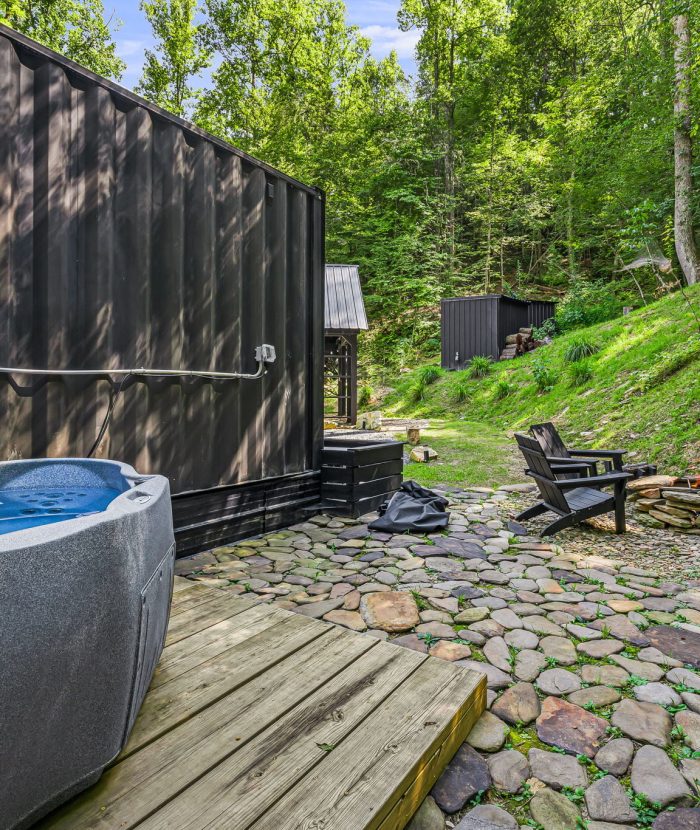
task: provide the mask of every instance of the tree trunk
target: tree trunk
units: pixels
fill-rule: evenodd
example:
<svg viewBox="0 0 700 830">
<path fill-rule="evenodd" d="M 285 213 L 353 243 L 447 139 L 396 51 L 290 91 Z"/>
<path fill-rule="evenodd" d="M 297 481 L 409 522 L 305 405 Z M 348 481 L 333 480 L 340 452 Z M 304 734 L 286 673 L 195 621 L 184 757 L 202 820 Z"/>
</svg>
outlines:
<svg viewBox="0 0 700 830">
<path fill-rule="evenodd" d="M 700 272 L 700 264 L 693 231 L 691 200 L 693 191 L 692 170 L 692 150 L 690 100 L 690 30 L 688 16 L 683 13 L 673 17 L 675 82 L 674 107 L 675 123 L 674 136 L 675 185 L 674 231 L 676 252 L 684 276 L 688 285 L 696 284 Z"/>
</svg>

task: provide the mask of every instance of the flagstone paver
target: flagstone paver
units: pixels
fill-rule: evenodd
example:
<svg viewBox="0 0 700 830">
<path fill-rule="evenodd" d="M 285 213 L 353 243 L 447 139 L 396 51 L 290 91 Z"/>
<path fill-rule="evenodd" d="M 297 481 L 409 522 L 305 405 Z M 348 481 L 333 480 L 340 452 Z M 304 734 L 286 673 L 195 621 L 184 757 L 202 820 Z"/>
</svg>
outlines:
<svg viewBox="0 0 700 830">
<path fill-rule="evenodd" d="M 374 533 L 366 526 L 371 517 L 355 520 L 319 515 L 292 527 L 177 562 L 177 572 L 210 585 L 226 585 L 242 596 L 321 619 L 486 673 L 488 707 L 414 819 L 410 829 L 496 830 L 538 823 L 547 830 L 563 830 L 583 820 L 591 830 L 634 826 L 635 810 L 647 795 L 662 806 L 649 807 L 656 830 L 700 827 L 700 808 L 685 807 L 700 775 L 700 583 L 680 576 L 681 567 L 700 567 L 700 542 L 684 536 L 672 553 L 662 546 L 669 533 L 646 538 L 638 532 L 619 537 L 582 526 L 545 541 L 530 533 L 538 520 L 524 528 L 511 518 L 529 497 L 520 485 L 514 490 L 437 488 L 451 499 L 448 531 L 430 536 Z"/>
</svg>

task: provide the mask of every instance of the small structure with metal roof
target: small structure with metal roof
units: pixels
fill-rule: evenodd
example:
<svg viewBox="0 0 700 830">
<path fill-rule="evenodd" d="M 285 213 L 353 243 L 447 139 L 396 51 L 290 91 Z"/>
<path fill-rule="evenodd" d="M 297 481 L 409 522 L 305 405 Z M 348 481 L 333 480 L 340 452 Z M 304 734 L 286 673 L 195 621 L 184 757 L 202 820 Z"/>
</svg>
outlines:
<svg viewBox="0 0 700 830">
<path fill-rule="evenodd" d="M 358 265 L 325 264 L 325 318 L 324 322 L 325 346 L 324 354 L 325 378 L 325 412 L 328 419 L 354 424 L 357 418 L 357 336 L 359 331 L 367 330 L 368 324 L 362 295 Z"/>
</svg>

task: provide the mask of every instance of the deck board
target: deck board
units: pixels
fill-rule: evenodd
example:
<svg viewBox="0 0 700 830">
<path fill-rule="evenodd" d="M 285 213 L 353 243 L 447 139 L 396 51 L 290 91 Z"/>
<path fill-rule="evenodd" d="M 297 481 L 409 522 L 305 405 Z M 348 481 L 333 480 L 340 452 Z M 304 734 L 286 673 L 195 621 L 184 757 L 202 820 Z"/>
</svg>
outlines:
<svg viewBox="0 0 700 830">
<path fill-rule="evenodd" d="M 188 606 L 171 619 L 177 633 L 165 650 L 127 748 L 97 784 L 43 821 L 42 830 L 204 830 L 311 830 L 402 830 L 485 706 L 485 677 L 451 664 L 315 620 L 209 589 L 214 596 L 192 606 L 188 600 L 206 596 L 177 580 L 175 597 Z"/>
</svg>

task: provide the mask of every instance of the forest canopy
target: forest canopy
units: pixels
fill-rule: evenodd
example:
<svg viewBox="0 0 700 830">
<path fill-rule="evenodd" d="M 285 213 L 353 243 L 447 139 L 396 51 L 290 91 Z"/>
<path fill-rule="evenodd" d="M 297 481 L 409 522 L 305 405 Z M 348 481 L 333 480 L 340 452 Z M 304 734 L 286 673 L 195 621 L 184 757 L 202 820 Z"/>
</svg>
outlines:
<svg viewBox="0 0 700 830">
<path fill-rule="evenodd" d="M 434 344 L 439 298 L 483 291 L 568 298 L 605 316 L 625 304 L 640 304 L 690 278 L 683 251 L 694 247 L 693 220 L 698 210 L 691 153 L 699 101 L 690 81 L 697 68 L 697 42 L 693 24 L 700 13 L 700 0 L 405 0 L 397 13 L 400 28 L 418 32 L 416 77 L 407 78 L 394 53 L 382 61 L 371 57 L 370 42 L 348 23 L 342 0 L 143 0 L 141 8 L 152 28 L 155 45 L 147 55 L 137 92 L 282 170 L 327 191 L 327 260 L 359 263 L 374 333 L 373 346 L 387 353 Z M 113 42 L 117 22 L 106 17 L 101 0 L 0 0 L 0 19 L 100 73 L 118 79 L 123 69 Z M 679 164 L 688 167 L 679 181 Z"/>
</svg>

